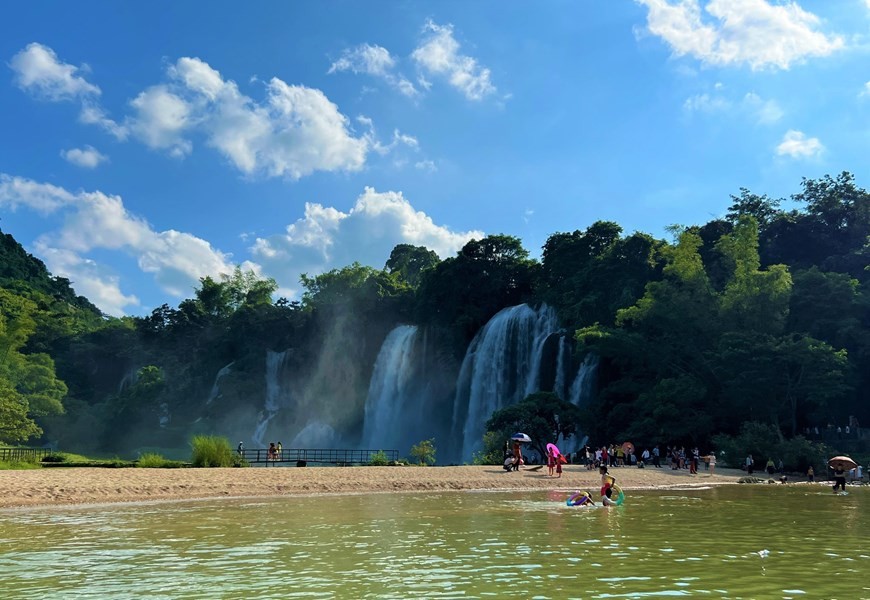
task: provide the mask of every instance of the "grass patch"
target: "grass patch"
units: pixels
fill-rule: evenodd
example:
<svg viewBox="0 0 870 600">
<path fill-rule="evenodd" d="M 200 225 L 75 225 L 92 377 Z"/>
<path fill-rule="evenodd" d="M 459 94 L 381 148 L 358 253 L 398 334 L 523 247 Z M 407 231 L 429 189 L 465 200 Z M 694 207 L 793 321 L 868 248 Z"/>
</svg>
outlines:
<svg viewBox="0 0 870 600">
<path fill-rule="evenodd" d="M 161 455 L 157 453 L 146 453 L 141 455 L 136 464 L 137 467 L 142 468 L 180 468 L 185 466 L 184 462 L 166 459 Z"/>
<path fill-rule="evenodd" d="M 0 470 L 26 470 L 37 469 L 41 468 L 40 464 L 35 462 L 21 461 L 0 461 Z"/>
<path fill-rule="evenodd" d="M 229 467 L 236 466 L 237 455 L 233 450 L 228 439 L 223 437 L 218 436 L 196 435 L 191 442 L 192 452 L 192 457 L 191 461 L 194 467 Z"/>
</svg>

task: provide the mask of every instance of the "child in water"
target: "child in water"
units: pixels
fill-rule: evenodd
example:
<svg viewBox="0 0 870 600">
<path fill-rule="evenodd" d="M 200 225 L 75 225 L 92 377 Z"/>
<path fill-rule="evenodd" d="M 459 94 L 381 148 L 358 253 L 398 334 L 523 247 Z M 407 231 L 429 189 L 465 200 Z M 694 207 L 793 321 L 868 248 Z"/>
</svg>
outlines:
<svg viewBox="0 0 870 600">
<path fill-rule="evenodd" d="M 615 505 L 616 503 L 612 499 L 612 486 L 615 482 L 615 478 L 608 474 L 608 469 L 603 463 L 599 470 L 602 485 L 601 489 L 602 503 L 605 506 Z"/>
</svg>

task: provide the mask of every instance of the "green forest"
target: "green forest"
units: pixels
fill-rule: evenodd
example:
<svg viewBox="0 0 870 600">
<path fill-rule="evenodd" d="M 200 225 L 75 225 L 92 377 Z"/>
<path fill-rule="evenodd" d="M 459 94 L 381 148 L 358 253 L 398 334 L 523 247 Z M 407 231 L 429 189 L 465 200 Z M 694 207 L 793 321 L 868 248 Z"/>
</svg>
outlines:
<svg viewBox="0 0 870 600">
<path fill-rule="evenodd" d="M 66 450 L 94 454 L 130 453 L 186 447 L 192 435 L 214 433 L 237 438 L 239 421 L 254 421 L 265 394 L 265 352 L 286 352 L 286 370 L 304 375 L 306 383 L 296 402 L 296 411 L 328 410 L 335 427 L 359 432 L 370 374 L 384 336 L 399 323 L 419 324 L 440 342 L 443 364 L 456 365 L 477 331 L 501 309 L 522 303 L 550 305 L 576 342 L 574 361 L 594 352 L 600 360 L 593 398 L 577 412 L 578 429 L 601 443 L 629 439 L 646 444 L 681 443 L 708 447 L 715 436 L 739 434 L 747 423 L 762 424 L 782 440 L 802 435 L 810 428 L 870 422 L 870 195 L 847 173 L 801 181 L 796 194 L 783 200 L 741 189 L 731 200 L 725 216 L 700 225 L 672 226 L 670 241 L 622 229 L 619 224 L 600 220 L 581 230 L 551 234 L 535 260 L 517 237 L 496 234 L 468 242 L 456 255 L 442 260 L 428 248 L 397 245 L 381 270 L 357 264 L 301 279 L 304 292 L 299 300 L 275 299 L 276 283 L 242 271 L 206 278 L 178 306 L 162 305 L 146 316 L 110 318 L 73 291 L 74 283 L 53 275 L 9 234 L 0 236 L 0 443 L 50 445 Z M 216 373 L 229 365 L 217 392 Z"/>
</svg>

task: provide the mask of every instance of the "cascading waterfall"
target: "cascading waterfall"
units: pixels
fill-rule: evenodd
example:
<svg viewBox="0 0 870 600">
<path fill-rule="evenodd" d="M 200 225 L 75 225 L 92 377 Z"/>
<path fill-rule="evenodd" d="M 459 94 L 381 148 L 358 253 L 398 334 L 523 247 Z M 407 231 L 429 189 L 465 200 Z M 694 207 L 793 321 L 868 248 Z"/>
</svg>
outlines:
<svg viewBox="0 0 870 600">
<path fill-rule="evenodd" d="M 559 347 L 556 370 L 556 377 L 554 385 L 554 391 L 562 399 L 566 399 L 566 361 L 568 361 L 570 349 L 568 340 L 566 336 L 559 337 Z"/>
<path fill-rule="evenodd" d="M 231 368 L 235 364 L 235 360 L 219 370 L 216 375 L 209 396 L 206 401 L 206 405 L 210 405 L 213 401 L 219 397 L 220 393 L 220 388 L 219 384 L 220 380 L 231 372 Z"/>
<path fill-rule="evenodd" d="M 365 406 L 365 416 L 362 442 L 364 447 L 370 449 L 387 448 L 391 449 L 398 447 L 398 441 L 406 431 L 408 417 L 409 385 L 412 383 L 415 369 L 413 351 L 418 332 L 417 326 L 402 325 L 395 328 L 387 335 L 375 363 Z"/>
<path fill-rule="evenodd" d="M 549 336 L 559 331 L 559 322 L 554 310 L 545 305 L 536 310 L 523 304 L 504 309 L 495 315 L 473 339 L 462 362 L 454 403 L 454 430 L 461 441 L 461 460 L 470 461 L 474 451 L 481 449 L 485 423 L 494 411 L 516 403 L 529 394 L 538 391 L 544 344 Z"/>
<path fill-rule="evenodd" d="M 590 353 L 584 359 L 579 368 L 576 376 L 571 386 L 569 393 L 569 401 L 578 406 L 587 402 L 590 398 L 592 393 L 595 376 L 599 362 L 599 357 L 595 354 Z"/>
<path fill-rule="evenodd" d="M 283 387 L 281 383 L 281 375 L 287 351 L 277 352 L 266 350 L 266 367 L 265 380 L 266 394 L 263 411 L 260 412 L 258 423 L 251 437 L 252 441 L 260 448 L 266 447 L 264 441 L 269 421 L 276 415 L 285 401 Z"/>
</svg>

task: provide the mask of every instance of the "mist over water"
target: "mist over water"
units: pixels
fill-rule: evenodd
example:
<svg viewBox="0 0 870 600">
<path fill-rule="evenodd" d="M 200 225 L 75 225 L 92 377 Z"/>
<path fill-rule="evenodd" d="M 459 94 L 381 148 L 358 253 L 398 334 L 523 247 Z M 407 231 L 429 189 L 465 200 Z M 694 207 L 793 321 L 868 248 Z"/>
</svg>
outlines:
<svg viewBox="0 0 870 600">
<path fill-rule="evenodd" d="M 475 451 L 481 449 L 485 423 L 492 412 L 515 403 L 536 391 L 551 391 L 579 406 L 592 392 L 599 359 L 588 355 L 579 366 L 573 354 L 573 339 L 562 329 L 555 311 L 546 305 L 536 308 L 523 304 L 503 309 L 485 324 L 470 343 L 460 363 L 454 357 L 447 343 L 425 327 L 409 324 L 398 325 L 385 334 L 373 363 L 367 366 L 359 343 L 343 318 L 333 320 L 316 353 L 303 369 L 291 350 L 264 352 L 264 396 L 260 405 L 250 405 L 250 414 L 238 421 L 251 423 L 242 437 L 261 449 L 273 441 L 283 441 L 285 448 L 359 448 L 373 450 L 397 450 L 406 457 L 412 445 L 434 437 L 439 464 L 470 462 Z M 223 396 L 222 385 L 235 371 L 232 362 L 216 373 L 208 403 Z"/>
</svg>

